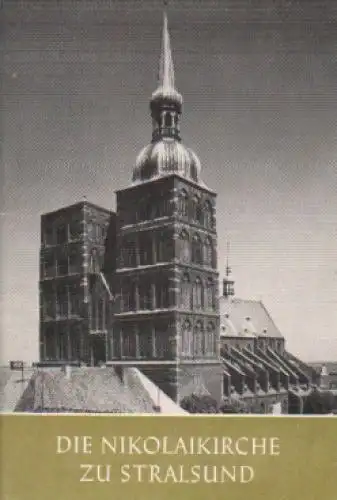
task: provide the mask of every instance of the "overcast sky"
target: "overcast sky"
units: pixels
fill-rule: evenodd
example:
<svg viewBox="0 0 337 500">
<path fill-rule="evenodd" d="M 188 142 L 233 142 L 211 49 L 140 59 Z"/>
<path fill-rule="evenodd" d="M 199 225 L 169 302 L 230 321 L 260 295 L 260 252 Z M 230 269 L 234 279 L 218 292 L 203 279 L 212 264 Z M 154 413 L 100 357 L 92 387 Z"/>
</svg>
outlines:
<svg viewBox="0 0 337 500">
<path fill-rule="evenodd" d="M 262 299 L 285 337 L 289 350 L 307 360 L 337 359 L 337 11 L 334 1 L 226 1 L 178 0 L 169 2 L 168 14 L 177 86 L 185 99 L 181 126 L 183 142 L 194 149 L 201 159 L 203 180 L 218 193 L 217 222 L 219 245 L 219 273 L 223 275 L 226 257 L 226 240 L 231 242 L 230 260 L 236 281 L 236 296 Z M 149 98 L 156 85 L 162 22 L 162 3 L 158 1 L 59 1 L 4 0 L 2 34 L 4 45 L 2 88 L 2 155 L 3 179 L 1 245 L 2 308 L 1 317 L 1 363 L 10 359 L 36 360 L 38 355 L 38 274 L 40 214 L 80 200 L 84 195 L 91 201 L 111 209 L 115 208 L 115 190 L 129 185 L 137 153 L 151 138 Z"/>
</svg>

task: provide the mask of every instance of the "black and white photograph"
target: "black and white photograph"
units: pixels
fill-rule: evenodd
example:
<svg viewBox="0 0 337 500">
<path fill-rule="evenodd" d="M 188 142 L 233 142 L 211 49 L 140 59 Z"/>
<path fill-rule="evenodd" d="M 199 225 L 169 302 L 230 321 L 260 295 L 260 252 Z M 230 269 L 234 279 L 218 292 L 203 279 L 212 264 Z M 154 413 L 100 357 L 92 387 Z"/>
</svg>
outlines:
<svg viewBox="0 0 337 500">
<path fill-rule="evenodd" d="M 332 0 L 124 0 L 1 0 L 1 188 L 1 413 L 46 413 L 187 415 L 192 414 L 245 415 L 337 415 L 337 3 Z"/>
</svg>

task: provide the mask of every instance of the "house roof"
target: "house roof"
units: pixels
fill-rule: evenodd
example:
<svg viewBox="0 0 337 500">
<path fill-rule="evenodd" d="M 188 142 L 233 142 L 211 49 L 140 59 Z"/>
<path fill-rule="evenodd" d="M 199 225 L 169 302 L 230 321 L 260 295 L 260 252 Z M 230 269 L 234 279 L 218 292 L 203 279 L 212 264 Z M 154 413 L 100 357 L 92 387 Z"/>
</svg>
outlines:
<svg viewBox="0 0 337 500">
<path fill-rule="evenodd" d="M 273 337 L 283 337 L 264 305 L 262 301 L 234 298 L 220 297 L 220 322 L 221 326 L 220 331 L 222 336 L 229 336 L 252 337 L 260 336 Z"/>
<path fill-rule="evenodd" d="M 35 411 L 82 412 L 127 413 L 154 413 L 152 404 L 144 390 L 140 387 L 129 387 L 122 384 L 112 368 L 74 368 L 68 378 L 61 370 L 53 369 L 41 370 L 35 377 L 35 388 L 34 407 Z"/>
</svg>

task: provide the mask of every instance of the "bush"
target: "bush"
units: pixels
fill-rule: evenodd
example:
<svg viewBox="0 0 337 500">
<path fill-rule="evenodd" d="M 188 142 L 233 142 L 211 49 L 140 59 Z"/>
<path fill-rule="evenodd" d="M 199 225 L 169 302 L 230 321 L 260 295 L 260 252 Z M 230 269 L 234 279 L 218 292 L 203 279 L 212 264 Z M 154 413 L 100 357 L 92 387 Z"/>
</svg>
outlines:
<svg viewBox="0 0 337 500">
<path fill-rule="evenodd" d="M 331 391 L 320 391 L 314 388 L 307 397 L 304 403 L 303 412 L 305 414 L 326 414 L 334 412 L 337 408 L 336 401 Z"/>
<path fill-rule="evenodd" d="M 192 394 L 185 397 L 181 401 L 180 406 L 189 413 L 199 414 L 204 413 L 210 414 L 219 413 L 218 406 L 216 400 L 210 396 L 206 395 L 200 395 Z"/>
<path fill-rule="evenodd" d="M 220 407 L 219 412 L 225 414 L 236 414 L 240 412 L 240 411 L 236 405 L 231 404 L 227 403 L 223 403 Z"/>
</svg>

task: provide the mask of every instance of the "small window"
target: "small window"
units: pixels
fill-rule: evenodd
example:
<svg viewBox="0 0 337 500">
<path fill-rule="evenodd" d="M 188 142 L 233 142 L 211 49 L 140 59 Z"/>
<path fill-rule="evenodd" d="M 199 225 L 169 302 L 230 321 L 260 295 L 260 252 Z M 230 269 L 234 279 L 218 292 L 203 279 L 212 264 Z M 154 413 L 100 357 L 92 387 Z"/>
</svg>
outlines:
<svg viewBox="0 0 337 500">
<path fill-rule="evenodd" d="M 166 112 L 165 117 L 165 127 L 171 127 L 172 125 L 172 118 L 170 113 L 168 112 Z"/>
<path fill-rule="evenodd" d="M 54 233 L 53 228 L 49 226 L 50 227 L 46 227 L 44 231 L 44 244 L 47 245 L 53 245 L 54 243 Z"/>
<path fill-rule="evenodd" d="M 81 239 L 82 235 L 82 226 L 81 221 L 77 220 L 74 220 L 70 222 L 69 227 L 69 234 L 70 240 L 75 241 Z"/>
<path fill-rule="evenodd" d="M 67 226 L 64 224 L 60 224 L 57 228 L 56 234 L 57 244 L 62 244 L 66 242 L 67 240 Z"/>
</svg>

